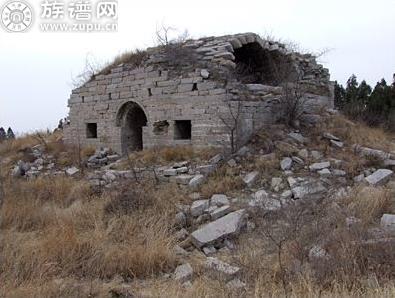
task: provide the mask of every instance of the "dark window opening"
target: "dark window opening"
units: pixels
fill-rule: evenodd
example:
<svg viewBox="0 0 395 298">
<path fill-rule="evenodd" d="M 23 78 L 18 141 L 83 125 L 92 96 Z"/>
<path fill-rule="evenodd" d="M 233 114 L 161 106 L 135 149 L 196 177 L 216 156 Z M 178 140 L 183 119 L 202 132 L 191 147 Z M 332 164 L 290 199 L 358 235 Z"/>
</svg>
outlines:
<svg viewBox="0 0 395 298">
<path fill-rule="evenodd" d="M 263 84 L 276 86 L 286 81 L 290 81 L 295 78 L 296 70 L 290 58 L 276 50 L 272 51 L 263 49 L 258 43 L 254 42 L 245 45 L 240 48 L 234 50 L 236 66 L 236 75 L 238 80 L 243 83 L 250 84 Z"/>
<path fill-rule="evenodd" d="M 150 96 L 152 96 L 152 92 L 151 88 L 146 89 L 148 90 L 149 97 Z"/>
<path fill-rule="evenodd" d="M 162 71 L 160 69 L 158 72 L 159 76 L 162 76 Z"/>
<path fill-rule="evenodd" d="M 112 98 L 112 94 L 110 92 L 108 95 L 108 99 L 111 100 Z"/>
<path fill-rule="evenodd" d="M 84 102 L 84 98 L 85 100 L 84 96 L 81 96 L 82 102 L 83 104 Z"/>
<path fill-rule="evenodd" d="M 87 123 L 86 126 L 86 132 L 87 138 L 92 139 L 98 138 L 97 137 L 97 123 Z"/>
<path fill-rule="evenodd" d="M 198 90 L 197 83 L 193 83 L 192 91 L 197 91 Z"/>
<path fill-rule="evenodd" d="M 177 120 L 175 121 L 174 134 L 174 138 L 177 140 L 186 140 L 191 139 L 191 120 Z"/>
<path fill-rule="evenodd" d="M 153 133 L 156 135 L 164 135 L 168 133 L 169 122 L 165 120 L 161 121 L 158 121 L 153 124 Z"/>
</svg>

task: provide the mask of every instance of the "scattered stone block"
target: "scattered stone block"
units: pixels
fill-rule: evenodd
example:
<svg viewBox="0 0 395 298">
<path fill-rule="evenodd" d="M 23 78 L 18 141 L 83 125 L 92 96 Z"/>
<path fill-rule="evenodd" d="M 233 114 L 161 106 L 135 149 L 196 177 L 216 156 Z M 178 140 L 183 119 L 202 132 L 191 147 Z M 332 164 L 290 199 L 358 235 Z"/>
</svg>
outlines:
<svg viewBox="0 0 395 298">
<path fill-rule="evenodd" d="M 339 141 L 331 140 L 330 139 L 330 143 L 332 147 L 338 148 L 342 148 L 344 147 L 344 143 Z"/>
<path fill-rule="evenodd" d="M 223 194 L 215 194 L 211 197 L 210 201 L 210 205 L 220 206 L 229 205 L 229 200 L 227 196 Z"/>
<path fill-rule="evenodd" d="M 395 214 L 384 214 L 381 218 L 381 224 L 382 228 L 383 228 L 387 231 L 391 232 L 395 232 Z"/>
<path fill-rule="evenodd" d="M 230 265 L 216 258 L 212 257 L 208 257 L 205 263 L 205 267 L 209 270 L 209 274 L 214 278 L 222 280 L 228 281 L 234 278 L 239 274 L 240 270 L 240 268 L 235 266 Z"/>
<path fill-rule="evenodd" d="M 189 187 L 194 188 L 198 187 L 199 186 L 205 181 L 205 176 L 200 174 L 196 175 L 189 181 Z"/>
<path fill-rule="evenodd" d="M 188 263 L 181 265 L 176 268 L 174 274 L 174 279 L 182 283 L 189 281 L 193 278 L 193 270 L 192 266 Z"/>
<path fill-rule="evenodd" d="M 209 201 L 207 200 L 197 200 L 192 203 L 190 210 L 192 216 L 197 217 L 203 214 L 205 210 L 209 208 Z"/>
<path fill-rule="evenodd" d="M 210 211 L 210 216 L 212 220 L 215 220 L 226 215 L 227 214 L 231 211 L 231 207 L 228 205 L 224 205 L 224 206 L 217 208 L 211 212 Z"/>
<path fill-rule="evenodd" d="M 259 174 L 259 172 L 258 171 L 254 171 L 249 173 L 243 178 L 244 183 L 248 186 L 250 187 L 257 181 Z"/>
<path fill-rule="evenodd" d="M 327 132 L 323 134 L 323 137 L 329 140 L 340 141 L 341 141 L 340 138 L 337 137 Z"/>
<path fill-rule="evenodd" d="M 315 163 L 309 166 L 310 171 L 316 171 L 321 170 L 327 168 L 331 167 L 330 166 L 330 162 L 321 162 L 319 163 Z"/>
<path fill-rule="evenodd" d="M 297 187 L 292 188 L 293 197 L 296 199 L 303 199 L 309 197 L 314 197 L 323 193 L 327 191 L 327 189 L 323 186 L 321 182 L 307 182 L 300 186 L 295 186 Z"/>
<path fill-rule="evenodd" d="M 215 247 L 213 246 L 207 246 L 203 248 L 203 252 L 206 256 L 210 256 L 215 254 L 217 251 Z"/>
<path fill-rule="evenodd" d="M 372 174 L 365 178 L 365 181 L 371 185 L 376 186 L 382 185 L 389 181 L 389 180 L 392 176 L 394 172 L 390 170 L 386 169 L 379 169 Z"/>
<path fill-rule="evenodd" d="M 226 285 L 227 288 L 233 290 L 238 290 L 245 289 L 246 287 L 246 283 L 242 282 L 240 279 L 236 278 L 228 282 Z"/>
<path fill-rule="evenodd" d="M 65 171 L 68 176 L 73 176 L 80 172 L 80 170 L 79 169 L 75 167 L 71 167 L 71 168 L 66 169 L 66 171 Z"/>
<path fill-rule="evenodd" d="M 192 233 L 191 236 L 192 243 L 197 247 L 200 248 L 207 245 L 213 244 L 218 241 L 225 238 L 236 235 L 240 232 L 241 228 L 245 226 L 246 220 L 246 213 L 244 209 L 242 209 L 226 215 L 216 220 L 205 225 Z"/>
<path fill-rule="evenodd" d="M 280 164 L 281 169 L 285 171 L 286 170 L 290 170 L 292 166 L 292 159 L 288 157 L 287 157 L 283 159 Z"/>
<path fill-rule="evenodd" d="M 302 144 L 306 142 L 306 139 L 304 138 L 302 134 L 294 132 L 292 132 L 288 134 L 289 137 L 298 142 Z"/>
<path fill-rule="evenodd" d="M 322 177 L 328 177 L 332 175 L 330 174 L 332 174 L 330 170 L 326 168 L 323 169 L 318 171 L 318 174 Z"/>
<path fill-rule="evenodd" d="M 309 157 L 309 153 L 307 149 L 302 149 L 298 152 L 298 156 L 304 159 L 307 159 Z"/>
<path fill-rule="evenodd" d="M 184 185 L 188 185 L 190 182 L 195 176 L 184 174 L 177 176 L 174 177 L 176 182 L 176 183 Z"/>
</svg>

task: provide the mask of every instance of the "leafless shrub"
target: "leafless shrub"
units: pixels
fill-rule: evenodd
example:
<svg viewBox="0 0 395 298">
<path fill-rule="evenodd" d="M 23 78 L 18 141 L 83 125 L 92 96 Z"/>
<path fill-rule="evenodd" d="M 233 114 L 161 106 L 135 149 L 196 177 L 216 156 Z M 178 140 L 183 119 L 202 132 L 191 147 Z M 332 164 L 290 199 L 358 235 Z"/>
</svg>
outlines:
<svg viewBox="0 0 395 298">
<path fill-rule="evenodd" d="M 179 71 L 184 67 L 188 67 L 193 68 L 198 61 L 195 53 L 193 49 L 186 46 L 186 42 L 189 38 L 189 34 L 187 30 L 173 38 L 169 36 L 173 33 L 178 32 L 175 28 L 163 25 L 156 30 L 156 42 L 163 50 L 164 58 L 167 64 L 172 67 L 177 71 Z"/>
<path fill-rule="evenodd" d="M 80 87 L 91 80 L 99 73 L 103 66 L 95 59 L 93 55 L 89 54 L 87 54 L 85 59 L 85 63 L 83 71 L 81 73 L 74 77 L 72 77 L 72 81 L 71 84 L 73 88 L 78 88 Z"/>
<path fill-rule="evenodd" d="M 219 118 L 225 126 L 230 136 L 231 153 L 235 153 L 237 150 L 239 146 L 237 138 L 237 134 L 239 129 L 241 112 L 241 108 L 242 106 L 240 101 L 234 101 L 236 102 L 229 101 L 227 103 L 226 101 L 227 111 L 226 115 L 220 114 L 219 112 L 218 116 Z"/>
</svg>

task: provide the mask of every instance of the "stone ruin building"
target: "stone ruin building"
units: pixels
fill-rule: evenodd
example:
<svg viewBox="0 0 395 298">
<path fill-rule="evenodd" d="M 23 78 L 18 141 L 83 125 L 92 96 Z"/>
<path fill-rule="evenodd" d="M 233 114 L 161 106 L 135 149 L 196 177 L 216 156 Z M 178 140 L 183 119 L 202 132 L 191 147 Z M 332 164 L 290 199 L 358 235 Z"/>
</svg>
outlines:
<svg viewBox="0 0 395 298">
<path fill-rule="evenodd" d="M 333 108 L 333 87 L 328 70 L 316 62 L 315 57 L 309 54 L 301 54 L 290 51 L 283 44 L 266 40 L 252 33 L 216 37 L 209 37 L 151 48 L 134 54 L 129 61 L 109 67 L 72 92 L 68 105 L 70 109 L 69 122 L 64 128 L 66 142 L 83 146 L 108 147 L 119 153 L 123 153 L 158 146 L 189 145 L 198 146 L 230 146 L 232 142 L 239 145 L 247 141 L 251 135 L 263 126 L 274 122 L 280 118 L 286 86 L 297 86 L 304 103 L 304 117 L 314 116 L 314 112 L 323 107 Z"/>
</svg>

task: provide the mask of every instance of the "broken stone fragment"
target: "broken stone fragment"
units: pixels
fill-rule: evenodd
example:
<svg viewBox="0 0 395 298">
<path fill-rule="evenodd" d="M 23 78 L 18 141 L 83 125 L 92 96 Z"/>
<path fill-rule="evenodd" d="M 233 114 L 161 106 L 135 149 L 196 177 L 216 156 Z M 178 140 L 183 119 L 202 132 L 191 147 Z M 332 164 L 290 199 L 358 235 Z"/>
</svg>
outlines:
<svg viewBox="0 0 395 298">
<path fill-rule="evenodd" d="M 200 72 L 201 77 L 205 79 L 208 79 L 210 74 L 208 70 L 206 69 L 202 69 Z"/>
<path fill-rule="evenodd" d="M 304 143 L 306 142 L 306 138 L 305 137 L 304 138 L 302 134 L 294 132 L 292 132 L 288 134 L 289 137 L 294 140 L 298 142 L 303 144 Z"/>
<path fill-rule="evenodd" d="M 178 212 L 175 216 L 175 224 L 180 227 L 185 227 L 187 222 L 187 218 L 185 214 L 182 212 Z"/>
<path fill-rule="evenodd" d="M 71 168 L 66 169 L 66 171 L 65 171 L 68 176 L 73 176 L 77 174 L 80 170 L 79 169 L 75 167 L 71 167 Z"/>
<path fill-rule="evenodd" d="M 176 183 L 184 185 L 188 185 L 193 178 L 194 178 L 194 176 L 185 174 L 181 174 L 183 175 L 175 176 L 175 179 Z"/>
<path fill-rule="evenodd" d="M 195 188 L 202 184 L 205 180 L 205 176 L 200 174 L 196 175 L 189 181 L 189 187 L 191 188 Z"/>
<path fill-rule="evenodd" d="M 231 211 L 231 207 L 228 205 L 224 205 L 224 206 L 217 208 L 214 210 L 210 212 L 210 216 L 212 220 L 215 220 L 224 216 L 230 212 Z"/>
<path fill-rule="evenodd" d="M 207 256 L 209 256 L 215 254 L 217 250 L 216 249 L 214 246 L 208 246 L 203 248 L 203 253 Z"/>
<path fill-rule="evenodd" d="M 285 171 L 286 170 L 290 170 L 292 166 L 292 159 L 288 157 L 287 157 L 283 159 L 280 164 L 281 169 Z"/>
<path fill-rule="evenodd" d="M 316 245 L 312 247 L 309 252 L 309 259 L 320 258 L 325 258 L 325 259 L 329 257 L 328 253 L 320 246 Z"/>
<path fill-rule="evenodd" d="M 321 182 L 315 181 L 313 182 L 307 182 L 299 186 L 292 188 L 293 197 L 296 199 L 303 199 L 309 197 L 315 197 L 324 193 L 327 189 L 323 186 Z"/>
<path fill-rule="evenodd" d="M 318 171 L 317 173 L 322 177 L 327 177 L 331 176 L 331 171 L 329 169 L 325 168 L 323 169 Z"/>
<path fill-rule="evenodd" d="M 330 133 L 327 132 L 323 134 L 323 137 L 329 140 L 340 141 L 341 141 L 340 138 L 339 138 L 335 136 Z"/>
<path fill-rule="evenodd" d="M 175 280 L 180 282 L 183 283 L 191 280 L 193 276 L 193 270 L 192 266 L 188 263 L 181 265 L 176 268 L 174 274 L 174 278 Z"/>
<path fill-rule="evenodd" d="M 321 170 L 327 168 L 331 167 L 330 166 L 330 162 L 321 162 L 319 163 L 315 163 L 309 166 L 310 171 L 316 171 Z"/>
<path fill-rule="evenodd" d="M 314 159 L 317 160 L 321 159 L 322 157 L 323 156 L 321 152 L 314 150 L 310 152 L 312 153 L 311 154 Z"/>
<path fill-rule="evenodd" d="M 240 279 L 236 278 L 230 281 L 226 284 L 226 287 L 232 290 L 238 290 L 245 289 L 246 287 L 246 283 L 242 282 Z"/>
<path fill-rule="evenodd" d="M 282 178 L 280 177 L 273 177 L 271 181 L 271 186 L 273 190 L 277 192 L 280 191 L 283 186 L 282 182 L 283 182 Z"/>
<path fill-rule="evenodd" d="M 222 280 L 228 281 L 236 277 L 236 275 L 240 273 L 240 268 L 235 266 L 230 265 L 214 257 L 208 257 L 205 263 L 205 267 L 209 270 L 209 275 L 210 275 L 214 278 Z"/>
<path fill-rule="evenodd" d="M 251 187 L 256 181 L 258 179 L 259 173 L 258 171 L 254 171 L 249 173 L 243 178 L 244 183 L 248 186 Z"/>
<path fill-rule="evenodd" d="M 302 149 L 298 152 L 298 156 L 304 159 L 307 159 L 309 155 L 309 153 L 307 149 Z"/>
<path fill-rule="evenodd" d="M 167 169 L 163 171 L 163 175 L 167 177 L 174 176 L 178 175 L 177 174 L 177 169 L 173 169 L 174 168 L 170 169 Z"/>
<path fill-rule="evenodd" d="M 382 185 L 389 181 L 389 180 L 392 176 L 394 172 L 390 170 L 386 169 L 379 169 L 372 174 L 365 178 L 365 181 L 371 185 L 375 186 Z"/>
<path fill-rule="evenodd" d="M 386 231 L 395 233 L 395 214 L 384 214 L 381 218 L 381 225 Z"/>
<path fill-rule="evenodd" d="M 200 248 L 207 245 L 213 244 L 225 238 L 237 235 L 240 231 L 245 225 L 246 221 L 246 213 L 244 209 L 242 209 L 226 215 L 218 219 L 203 226 L 191 234 L 191 238 L 192 242 L 196 247 Z"/>
<path fill-rule="evenodd" d="M 332 140 L 330 140 L 330 142 L 333 148 L 334 147 L 339 148 L 343 148 L 344 144 L 343 142 Z"/>
<path fill-rule="evenodd" d="M 215 194 L 211 197 L 210 201 L 210 205 L 219 206 L 229 205 L 229 200 L 227 196 L 223 194 Z"/>
<path fill-rule="evenodd" d="M 199 216 L 203 214 L 205 210 L 209 208 L 209 201 L 207 200 L 198 200 L 193 202 L 190 209 L 191 215 L 195 217 Z"/>
<path fill-rule="evenodd" d="M 209 160 L 209 163 L 212 164 L 217 164 L 221 161 L 223 160 L 223 156 L 222 154 L 218 154 L 216 155 Z"/>
</svg>

